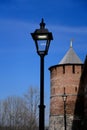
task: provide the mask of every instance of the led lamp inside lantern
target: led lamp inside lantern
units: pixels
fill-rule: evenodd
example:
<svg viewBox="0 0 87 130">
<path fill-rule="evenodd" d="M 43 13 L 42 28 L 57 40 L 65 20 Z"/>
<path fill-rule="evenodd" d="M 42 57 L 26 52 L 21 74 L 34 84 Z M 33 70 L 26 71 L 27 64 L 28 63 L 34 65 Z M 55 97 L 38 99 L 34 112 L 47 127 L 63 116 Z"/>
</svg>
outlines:
<svg viewBox="0 0 87 130">
<path fill-rule="evenodd" d="M 38 38 L 44 40 L 42 39 L 47 39 L 47 35 L 38 35 Z"/>
</svg>

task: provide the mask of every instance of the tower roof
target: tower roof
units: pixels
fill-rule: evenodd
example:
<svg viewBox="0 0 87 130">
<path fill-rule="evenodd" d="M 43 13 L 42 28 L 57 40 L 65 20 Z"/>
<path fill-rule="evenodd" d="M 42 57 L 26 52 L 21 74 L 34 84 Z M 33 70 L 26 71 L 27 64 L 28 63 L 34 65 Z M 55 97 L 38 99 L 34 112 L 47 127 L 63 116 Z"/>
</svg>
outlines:
<svg viewBox="0 0 87 130">
<path fill-rule="evenodd" d="M 72 47 L 72 42 L 71 42 L 69 50 L 67 52 L 63 58 L 60 62 L 59 64 L 82 64 L 82 62 L 75 52 L 73 48 Z"/>
</svg>

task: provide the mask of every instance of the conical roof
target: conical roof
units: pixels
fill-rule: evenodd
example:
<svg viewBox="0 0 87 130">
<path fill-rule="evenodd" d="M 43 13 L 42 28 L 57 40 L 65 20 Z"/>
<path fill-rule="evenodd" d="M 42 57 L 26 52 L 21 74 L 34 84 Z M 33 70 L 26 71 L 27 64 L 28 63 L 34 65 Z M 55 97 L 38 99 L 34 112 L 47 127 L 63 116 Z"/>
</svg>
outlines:
<svg viewBox="0 0 87 130">
<path fill-rule="evenodd" d="M 71 43 L 69 50 L 68 51 L 60 62 L 59 64 L 82 64 L 82 62 L 75 52 L 73 48 L 72 49 L 72 45 Z"/>
</svg>

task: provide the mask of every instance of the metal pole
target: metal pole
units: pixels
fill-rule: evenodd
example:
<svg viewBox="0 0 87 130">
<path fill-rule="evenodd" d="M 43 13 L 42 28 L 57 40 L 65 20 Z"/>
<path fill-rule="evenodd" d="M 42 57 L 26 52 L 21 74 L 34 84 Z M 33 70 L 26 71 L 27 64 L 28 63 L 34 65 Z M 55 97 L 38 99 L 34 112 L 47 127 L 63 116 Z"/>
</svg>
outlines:
<svg viewBox="0 0 87 130">
<path fill-rule="evenodd" d="M 44 101 L 44 55 L 41 55 L 40 58 L 40 99 L 39 112 L 39 130 L 44 130 L 44 122 L 45 124 L 44 119 L 44 112 L 45 108 Z"/>
<path fill-rule="evenodd" d="M 64 101 L 64 124 L 65 130 L 66 130 L 66 101 Z"/>
</svg>

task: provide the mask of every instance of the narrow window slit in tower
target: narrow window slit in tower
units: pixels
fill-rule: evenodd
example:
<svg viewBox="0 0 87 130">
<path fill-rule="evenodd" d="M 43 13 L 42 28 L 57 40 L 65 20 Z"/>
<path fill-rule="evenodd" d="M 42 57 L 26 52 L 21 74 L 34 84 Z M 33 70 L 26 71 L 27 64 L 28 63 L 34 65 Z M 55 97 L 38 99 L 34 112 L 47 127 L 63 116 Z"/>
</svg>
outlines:
<svg viewBox="0 0 87 130">
<path fill-rule="evenodd" d="M 73 73 L 75 73 L 75 66 L 74 64 L 72 69 Z"/>
<path fill-rule="evenodd" d="M 77 87 L 75 87 L 75 92 L 77 92 Z"/>
<path fill-rule="evenodd" d="M 65 66 L 63 64 L 63 75 L 65 72 Z"/>
</svg>

